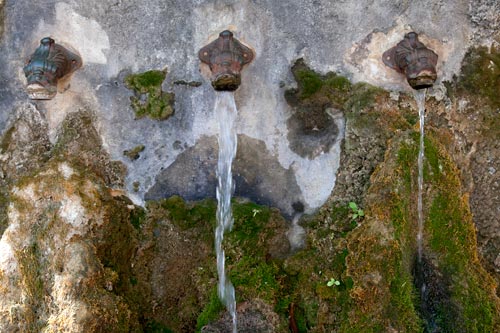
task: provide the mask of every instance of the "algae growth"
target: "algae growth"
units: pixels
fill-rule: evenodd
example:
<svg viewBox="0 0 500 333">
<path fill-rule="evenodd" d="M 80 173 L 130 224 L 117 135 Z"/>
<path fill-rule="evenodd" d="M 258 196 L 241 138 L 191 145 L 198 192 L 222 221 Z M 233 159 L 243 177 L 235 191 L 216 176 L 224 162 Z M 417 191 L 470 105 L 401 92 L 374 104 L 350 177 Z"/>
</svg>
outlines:
<svg viewBox="0 0 500 333">
<path fill-rule="evenodd" d="M 131 105 L 135 112 L 136 118 L 139 119 L 147 116 L 152 119 L 159 120 L 164 120 L 170 117 L 174 112 L 174 93 L 168 93 L 162 90 L 162 84 L 167 74 L 166 70 L 162 71 L 158 70 L 152 70 L 142 73 L 128 75 L 125 79 L 125 83 L 126 87 L 134 91 L 134 96 L 131 97 Z"/>
<path fill-rule="evenodd" d="M 123 151 L 123 155 L 127 157 L 131 160 L 133 161 L 138 159 L 140 157 L 140 153 L 144 151 L 145 147 L 144 145 L 139 145 L 132 148 L 133 149 Z"/>
</svg>

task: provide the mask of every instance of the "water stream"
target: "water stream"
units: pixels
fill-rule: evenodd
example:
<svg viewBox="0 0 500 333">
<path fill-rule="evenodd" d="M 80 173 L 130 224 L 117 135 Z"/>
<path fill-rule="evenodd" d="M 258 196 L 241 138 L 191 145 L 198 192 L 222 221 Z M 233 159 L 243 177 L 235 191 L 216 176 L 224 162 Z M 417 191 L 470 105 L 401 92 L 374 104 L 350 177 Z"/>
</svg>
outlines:
<svg viewBox="0 0 500 333">
<path fill-rule="evenodd" d="M 417 202 L 418 220 L 417 243 L 418 264 L 420 265 L 422 261 L 424 220 L 423 215 L 423 171 L 424 149 L 424 135 L 425 113 L 425 104 L 426 89 L 420 90 L 415 90 L 415 98 L 417 103 L 419 115 L 420 137 L 420 143 L 418 157 L 418 197 Z"/>
<path fill-rule="evenodd" d="M 236 303 L 234 286 L 226 275 L 225 266 L 225 256 L 222 244 L 225 231 L 231 231 L 233 224 L 233 219 L 231 207 L 231 197 L 233 190 L 233 182 L 231 169 L 233 160 L 236 154 L 237 144 L 237 137 L 234 127 L 237 111 L 233 94 L 229 92 L 219 92 L 216 97 L 215 110 L 216 117 L 219 123 L 219 135 L 218 140 L 219 150 L 217 172 L 218 183 L 216 194 L 218 202 L 217 211 L 217 226 L 215 232 L 215 244 L 217 260 L 217 268 L 219 280 L 218 287 L 218 294 L 220 299 L 231 315 L 233 327 L 232 332 L 237 333 Z"/>
</svg>

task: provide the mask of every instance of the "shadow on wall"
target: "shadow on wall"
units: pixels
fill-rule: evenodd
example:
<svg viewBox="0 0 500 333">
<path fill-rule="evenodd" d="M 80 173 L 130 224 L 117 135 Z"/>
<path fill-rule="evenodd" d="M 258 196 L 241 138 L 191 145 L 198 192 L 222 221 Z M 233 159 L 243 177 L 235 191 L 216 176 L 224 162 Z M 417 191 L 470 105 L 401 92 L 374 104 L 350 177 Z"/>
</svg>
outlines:
<svg viewBox="0 0 500 333">
<path fill-rule="evenodd" d="M 267 149 L 264 142 L 242 135 L 238 135 L 238 141 L 237 154 L 233 166 L 233 175 L 235 182 L 235 196 L 240 196 L 248 198 L 254 202 L 279 208 L 286 217 L 290 218 L 296 213 L 304 210 L 304 206 L 301 191 L 297 184 L 295 176 L 292 170 L 283 168 L 278 161 Z M 171 166 L 164 170 L 157 176 L 155 185 L 145 194 L 145 200 L 155 200 L 169 197 L 173 195 L 179 195 L 187 200 L 200 200 L 208 197 L 215 198 L 217 180 L 215 172 L 217 161 L 217 137 L 203 137 L 198 143 L 181 154 Z"/>
</svg>

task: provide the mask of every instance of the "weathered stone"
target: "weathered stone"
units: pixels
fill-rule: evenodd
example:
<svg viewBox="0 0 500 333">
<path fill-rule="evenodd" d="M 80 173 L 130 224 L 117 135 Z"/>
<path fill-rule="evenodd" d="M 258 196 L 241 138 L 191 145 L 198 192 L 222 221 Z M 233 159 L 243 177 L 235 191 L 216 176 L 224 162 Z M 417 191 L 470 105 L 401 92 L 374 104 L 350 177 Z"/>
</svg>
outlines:
<svg viewBox="0 0 500 333">
<path fill-rule="evenodd" d="M 238 318 L 238 332 L 245 333 L 270 333 L 277 332 L 279 322 L 276 315 L 269 306 L 262 302 L 256 301 L 257 302 L 245 303 L 240 305 L 237 312 Z M 229 313 L 226 313 L 221 319 L 202 328 L 201 333 L 227 333 L 232 331 L 232 320 Z"/>
<path fill-rule="evenodd" d="M 235 182 L 235 190 L 234 195 L 248 198 L 257 203 L 277 207 L 289 218 L 296 213 L 301 213 L 305 208 L 298 211 L 293 206 L 304 202 L 292 170 L 283 168 L 273 155 L 267 150 L 264 143 L 243 135 L 239 135 L 237 153 L 233 166 L 233 175 Z M 171 166 L 163 171 L 156 179 L 156 184 L 146 195 L 146 199 L 155 200 L 169 197 L 173 195 L 179 195 L 189 200 L 200 200 L 206 198 L 215 198 L 215 192 L 217 181 L 215 173 L 217 161 L 217 142 L 215 137 L 204 137 L 192 148 L 186 149 Z M 285 192 L 280 190 L 286 188 Z M 262 166 L 267 166 L 263 170 Z"/>
<path fill-rule="evenodd" d="M 101 181 L 87 174 L 83 175 L 71 165 L 63 162 L 48 164 L 38 173 L 12 189 L 9 211 L 9 224 L 0 241 L 0 247 L 4 249 L 0 263 L 1 285 L 10 287 L 2 292 L 0 307 L 0 329 L 6 332 L 19 331 L 112 332 L 127 332 L 138 325 L 123 298 L 112 292 L 123 277 L 115 266 L 120 257 L 110 257 L 108 251 L 102 251 L 107 246 L 111 246 L 129 257 L 134 243 L 110 244 L 119 222 L 112 212 L 118 207 L 126 213 L 126 205 L 113 200 L 108 190 Z M 126 219 L 120 222 L 128 223 Z"/>
<path fill-rule="evenodd" d="M 318 215 L 302 219 L 307 237 L 302 251 L 291 253 L 285 237 L 286 224 L 276 211 L 251 204 L 236 204 L 237 228 L 227 235 L 227 262 L 235 278 L 242 329 L 281 332 L 293 331 L 351 331 L 354 325 L 378 325 L 373 330 L 406 332 L 421 330 L 410 276 L 414 245 L 413 231 L 402 231 L 393 222 L 403 215 L 387 216 L 389 200 L 413 174 L 395 178 L 395 150 L 401 143 L 414 146 L 415 104 L 403 77 L 383 66 L 379 56 L 412 29 L 439 55 L 437 85 L 428 91 L 426 129 L 439 143 L 441 160 L 452 160 L 458 165 L 443 169 L 453 178 L 453 190 L 442 189 L 453 201 L 439 201 L 430 187 L 426 200 L 434 210 L 430 220 L 441 231 L 427 235 L 436 247 L 446 241 L 446 250 L 433 249 L 429 274 L 433 283 L 431 310 L 447 304 L 460 305 L 451 311 L 453 318 L 474 318 L 463 324 L 497 331 L 498 309 L 494 282 L 484 271 L 476 254 L 469 204 L 478 230 L 478 244 L 490 273 L 498 270 L 498 120 L 497 67 L 492 45 L 498 40 L 499 4 L 493 0 L 396 2 L 387 0 L 372 2 L 346 1 L 245 1 L 151 0 L 146 7 L 142 1 L 0 1 L 0 49 L 0 127 L 3 135 L 0 188 L 0 331 L 77 331 L 167 331 L 192 332 L 200 323 L 208 330 L 228 330 L 230 318 L 211 295 L 216 285 L 215 259 L 212 252 L 215 204 L 187 204 L 177 198 L 151 203 L 148 211 L 135 207 L 123 194 L 142 204 L 145 197 L 163 198 L 177 192 L 188 198 L 215 197 L 216 125 L 213 113 L 215 94 L 197 58 L 197 50 L 223 30 L 230 29 L 238 39 L 255 48 L 255 60 L 246 67 L 240 88 L 235 93 L 238 115 L 239 154 L 234 165 L 237 195 L 279 207 L 288 217 L 321 209 Z M 73 76 L 70 87 L 66 87 L 51 101 L 26 104 L 25 81 L 20 69 L 40 38 L 50 35 L 80 52 L 85 66 Z M 126 74 L 168 67 L 169 73 L 160 87 L 175 94 L 175 114 L 161 122 L 147 118 L 135 119 L 125 81 Z M 331 71 L 350 79 L 349 95 L 327 101 L 315 95 L 315 78 L 327 78 Z M 470 45 L 482 46 L 481 69 L 464 70 L 463 74 L 473 74 L 463 86 L 445 82 L 460 74 L 461 61 Z M 301 57 L 316 74 L 305 96 L 290 67 Z M 446 255 L 467 254 L 457 258 L 461 271 L 449 277 Z M 367 216 L 354 219 L 346 203 L 355 200 Z M 444 176 L 430 154 L 427 178 Z M 135 161 L 122 154 L 139 144 L 147 147 Z M 403 209 L 405 229 L 414 218 L 414 208 Z M 331 119 L 338 109 L 346 116 L 342 157 L 343 117 Z M 372 86 L 399 90 L 390 94 Z M 319 106 L 308 116 L 305 106 Z M 328 286 L 332 278 L 341 284 Z M 439 242 L 432 237 L 448 235 Z M 456 241 L 459 234 L 466 242 Z"/>
</svg>

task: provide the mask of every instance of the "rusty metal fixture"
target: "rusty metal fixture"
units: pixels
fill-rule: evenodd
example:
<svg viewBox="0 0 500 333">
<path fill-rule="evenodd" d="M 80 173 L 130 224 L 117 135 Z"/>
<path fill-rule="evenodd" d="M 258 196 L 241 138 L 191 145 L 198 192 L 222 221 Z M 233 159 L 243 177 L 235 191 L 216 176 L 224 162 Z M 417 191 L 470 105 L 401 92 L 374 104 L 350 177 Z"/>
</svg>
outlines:
<svg viewBox="0 0 500 333">
<path fill-rule="evenodd" d="M 438 56 L 435 52 L 428 48 L 418 40 L 418 34 L 414 32 L 410 32 L 405 35 L 403 40 L 394 47 L 384 52 L 383 57 L 384 64 L 401 73 L 406 75 L 407 81 L 413 89 L 421 89 L 431 87 L 434 83 L 437 77 L 436 68 Z"/>
<path fill-rule="evenodd" d="M 253 51 L 234 38 L 232 32 L 225 30 L 219 34 L 219 38 L 199 50 L 199 58 L 203 63 L 208 64 L 212 73 L 212 85 L 215 90 L 222 91 L 233 91 L 237 89 L 241 82 L 241 70 L 243 66 L 251 62 L 254 57 Z"/>
<path fill-rule="evenodd" d="M 82 62 L 81 57 L 70 51 L 58 44 L 50 37 L 46 37 L 40 40 L 40 45 L 30 57 L 23 69 L 28 82 L 27 90 L 28 94 L 31 99 L 51 99 L 57 94 L 57 83 L 59 79 L 73 72 L 82 66 Z"/>
</svg>

